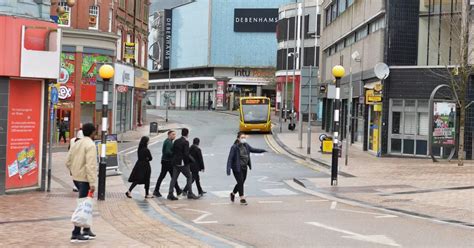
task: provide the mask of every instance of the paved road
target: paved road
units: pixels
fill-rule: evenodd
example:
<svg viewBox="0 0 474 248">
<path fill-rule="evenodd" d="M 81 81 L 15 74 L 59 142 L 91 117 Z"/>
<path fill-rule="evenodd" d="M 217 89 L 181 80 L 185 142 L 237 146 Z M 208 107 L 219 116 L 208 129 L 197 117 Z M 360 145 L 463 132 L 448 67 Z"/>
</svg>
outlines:
<svg viewBox="0 0 474 248">
<path fill-rule="evenodd" d="M 249 174 L 245 189 L 249 205 L 244 207 L 237 203 L 231 204 L 228 196 L 235 183 L 234 178 L 225 175 L 227 155 L 236 135 L 238 117 L 212 112 L 171 111 L 170 119 L 188 125 L 191 133 L 189 138 L 200 137 L 207 171 L 202 175 L 203 188 L 209 193 L 199 200 L 193 201 L 182 199 L 173 202 L 157 198 L 158 203 L 163 204 L 177 215 L 203 229 L 224 237 L 257 247 L 472 247 L 474 243 L 473 230 L 452 225 L 432 222 L 427 220 L 404 216 L 399 216 L 353 206 L 320 198 L 297 191 L 287 185 L 285 181 L 301 177 L 329 177 L 326 173 L 309 169 L 293 158 L 274 150 L 269 145 L 270 138 L 263 135 L 251 135 L 248 141 L 252 146 L 267 149 L 269 152 L 259 156 L 252 156 L 253 169 Z M 158 142 L 150 147 L 155 159 L 152 163 L 153 171 L 152 186 L 161 168 L 159 161 L 162 143 Z M 160 192 L 166 197 L 168 187 L 169 177 Z M 134 192 L 134 197 L 139 197 L 143 190 Z M 131 154 L 130 161 L 136 160 L 135 154 Z M 184 185 L 184 178 L 180 178 L 180 185 Z M 161 112 L 153 110 L 153 115 Z"/>
</svg>

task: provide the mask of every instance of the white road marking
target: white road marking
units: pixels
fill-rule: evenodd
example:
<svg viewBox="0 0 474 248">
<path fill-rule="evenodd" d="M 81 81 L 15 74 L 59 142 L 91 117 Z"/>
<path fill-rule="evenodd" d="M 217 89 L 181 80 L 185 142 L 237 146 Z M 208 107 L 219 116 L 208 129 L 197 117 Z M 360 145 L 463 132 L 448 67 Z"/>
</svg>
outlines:
<svg viewBox="0 0 474 248">
<path fill-rule="evenodd" d="M 274 196 L 286 196 L 293 195 L 297 195 L 299 194 L 285 188 L 276 188 L 274 189 L 262 189 L 262 191 L 263 191 Z"/>
<path fill-rule="evenodd" d="M 283 201 L 258 201 L 258 203 L 263 204 L 272 204 L 283 203 Z"/>
<path fill-rule="evenodd" d="M 210 205 L 216 206 L 221 205 L 229 205 L 232 203 L 228 202 L 224 202 L 226 203 L 223 202 L 221 203 L 211 203 Z"/>
<path fill-rule="evenodd" d="M 253 153 L 250 155 L 257 156 L 264 156 L 264 153 L 255 153 L 257 154 Z"/>
<path fill-rule="evenodd" d="M 213 191 L 209 192 L 211 193 L 217 196 L 217 197 L 224 198 L 230 197 L 230 194 L 231 190 L 227 191 Z"/>
<path fill-rule="evenodd" d="M 309 203 L 316 202 L 327 202 L 330 200 L 321 199 L 319 200 L 306 200 L 305 202 Z"/>
<path fill-rule="evenodd" d="M 216 155 L 214 154 L 203 154 L 203 157 L 213 157 Z"/>
<path fill-rule="evenodd" d="M 166 206 L 170 208 L 173 208 L 174 209 L 187 206 L 189 204 L 167 204 Z"/>
<path fill-rule="evenodd" d="M 267 180 L 269 178 L 266 176 L 253 176 L 256 178 L 260 178 L 256 181 L 263 183 L 274 185 L 282 185 L 285 183 L 279 182 L 278 182 Z"/>
<path fill-rule="evenodd" d="M 329 226 L 316 222 L 306 222 L 306 224 L 312 225 L 318 227 L 336 232 L 342 233 L 350 236 L 342 236 L 340 237 L 347 238 L 362 241 L 379 244 L 396 247 L 400 247 L 400 245 L 390 238 L 384 235 L 364 235 L 341 229 Z"/>
<path fill-rule="evenodd" d="M 202 220 L 212 215 L 212 213 L 205 211 L 198 210 L 192 209 L 183 209 L 185 210 L 195 212 L 203 214 L 196 219 L 192 221 L 197 224 L 211 224 L 218 223 L 218 221 L 204 221 Z"/>
<path fill-rule="evenodd" d="M 355 213 L 365 214 L 372 215 L 376 215 L 375 218 L 396 218 L 399 216 L 386 214 L 381 214 L 373 212 L 360 211 L 356 210 L 342 209 L 336 209 L 339 211 Z"/>
<path fill-rule="evenodd" d="M 329 208 L 333 209 L 336 209 L 337 203 L 338 202 L 334 201 L 331 203 L 331 207 Z"/>
</svg>

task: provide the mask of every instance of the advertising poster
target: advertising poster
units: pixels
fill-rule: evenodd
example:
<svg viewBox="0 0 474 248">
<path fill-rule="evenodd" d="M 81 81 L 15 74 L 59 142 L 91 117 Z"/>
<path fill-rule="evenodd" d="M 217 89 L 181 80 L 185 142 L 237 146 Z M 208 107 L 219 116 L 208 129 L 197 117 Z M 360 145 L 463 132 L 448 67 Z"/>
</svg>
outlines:
<svg viewBox="0 0 474 248">
<path fill-rule="evenodd" d="M 435 102 L 433 110 L 433 145 L 438 146 L 455 146 L 456 128 L 456 104 L 451 102 Z"/>
<path fill-rule="evenodd" d="M 222 81 L 218 81 L 217 84 L 217 92 L 216 107 L 218 108 L 222 108 L 224 105 L 224 82 Z"/>
<path fill-rule="evenodd" d="M 42 85 L 41 81 L 25 80 L 16 80 L 12 79 L 10 83 L 10 92 L 8 114 L 8 122 L 6 167 L 6 189 L 14 189 L 37 186 L 39 182 L 40 144 L 41 127 Z M 28 101 L 23 100 L 28 98 Z"/>
<path fill-rule="evenodd" d="M 112 61 L 112 57 L 104 55 L 97 55 L 85 54 L 83 55 L 82 72 L 82 84 L 89 85 L 96 85 L 97 83 L 97 78 L 98 72 L 97 63 L 111 63 Z"/>
</svg>

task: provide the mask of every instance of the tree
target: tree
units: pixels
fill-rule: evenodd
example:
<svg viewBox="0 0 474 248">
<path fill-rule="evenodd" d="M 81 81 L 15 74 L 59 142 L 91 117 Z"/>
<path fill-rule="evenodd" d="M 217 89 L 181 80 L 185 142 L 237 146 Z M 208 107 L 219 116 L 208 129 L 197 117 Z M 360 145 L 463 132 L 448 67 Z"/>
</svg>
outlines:
<svg viewBox="0 0 474 248">
<path fill-rule="evenodd" d="M 431 70 L 435 75 L 444 79 L 447 81 L 451 91 L 451 98 L 454 99 L 459 110 L 459 129 L 458 152 L 458 165 L 463 167 L 465 158 L 465 146 L 464 148 L 465 138 L 466 112 L 470 106 L 468 102 L 468 89 L 471 77 L 474 73 L 473 60 L 473 47 L 470 46 L 471 42 L 469 32 L 472 28 L 469 27 L 469 23 L 470 6 L 469 1 L 465 0 L 460 3 L 460 11 L 453 11 L 453 13 L 446 15 L 440 15 L 440 30 L 445 29 L 449 31 L 450 37 L 449 41 L 450 45 L 449 52 L 443 51 L 441 49 L 437 51 L 438 61 L 447 70 L 441 73 L 435 70 Z M 441 35 L 436 35 L 436 37 L 430 36 L 430 40 L 441 43 L 440 39 Z"/>
</svg>

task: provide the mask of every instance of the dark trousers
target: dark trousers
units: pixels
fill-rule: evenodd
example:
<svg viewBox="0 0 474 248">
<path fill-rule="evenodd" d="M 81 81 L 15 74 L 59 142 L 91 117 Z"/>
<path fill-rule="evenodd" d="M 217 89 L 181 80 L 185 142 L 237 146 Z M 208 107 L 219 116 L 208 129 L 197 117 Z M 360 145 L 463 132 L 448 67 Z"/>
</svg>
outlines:
<svg viewBox="0 0 474 248">
<path fill-rule="evenodd" d="M 162 160 L 161 162 L 162 166 L 161 171 L 156 184 L 154 191 L 155 193 L 159 193 L 160 191 L 160 187 L 162 182 L 166 176 L 167 173 L 169 173 L 171 180 L 173 176 L 173 169 L 172 162 L 170 161 L 166 161 Z M 180 194 L 182 190 L 181 189 L 179 186 L 178 182 L 176 180 L 175 189 L 179 195 Z"/>
<path fill-rule="evenodd" d="M 73 182 L 78 190 L 78 198 L 83 198 L 87 197 L 88 193 L 90 189 L 90 186 L 88 182 L 84 182 L 76 181 L 74 180 Z M 81 234 L 81 227 L 79 227 L 75 226 L 72 233 L 73 235 L 77 235 Z M 84 228 L 84 231 L 90 231 L 90 228 Z"/>
<path fill-rule="evenodd" d="M 237 183 L 234 188 L 233 192 L 235 195 L 238 191 L 240 197 L 244 196 L 244 185 L 247 175 L 247 169 L 242 169 L 239 171 L 238 171 L 234 169 L 232 171 Z"/>
<path fill-rule="evenodd" d="M 149 194 L 150 182 L 149 180 L 146 184 L 145 182 L 144 189 L 145 187 L 146 196 L 150 195 Z M 133 182 L 129 189 L 129 192 L 131 192 L 138 184 L 134 182 L 134 184 Z"/>
<path fill-rule="evenodd" d="M 62 137 L 64 141 L 65 144 L 66 142 L 66 132 L 59 132 L 59 138 L 58 142 L 62 141 L 61 140 Z"/>
<path fill-rule="evenodd" d="M 201 186 L 200 181 L 199 171 L 193 171 L 192 174 L 193 180 L 193 184 L 195 181 L 198 191 L 198 193 L 201 194 L 203 193 L 203 190 Z"/>
<path fill-rule="evenodd" d="M 193 179 L 191 174 L 190 167 L 189 165 L 186 166 L 173 166 L 173 174 L 169 189 L 169 194 L 171 195 L 173 194 L 173 190 L 176 184 L 177 184 L 177 180 L 180 173 L 181 173 L 187 178 L 187 182 L 186 187 L 182 190 L 192 195 L 192 183 Z"/>
</svg>

